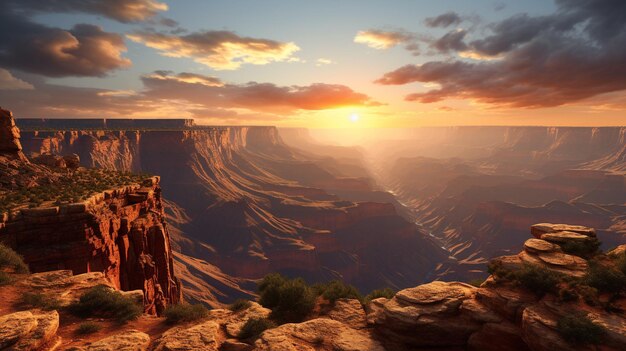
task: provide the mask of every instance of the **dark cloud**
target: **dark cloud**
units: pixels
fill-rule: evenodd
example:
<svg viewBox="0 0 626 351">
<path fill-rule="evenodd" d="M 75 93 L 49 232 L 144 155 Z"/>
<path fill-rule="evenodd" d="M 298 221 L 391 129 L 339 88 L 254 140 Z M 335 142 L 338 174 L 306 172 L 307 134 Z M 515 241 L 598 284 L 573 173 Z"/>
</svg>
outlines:
<svg viewBox="0 0 626 351">
<path fill-rule="evenodd" d="M 428 103 L 450 98 L 467 98 L 489 103 L 522 107 L 538 107 L 555 106 L 570 103 L 602 94 L 626 89 L 626 0 L 557 0 L 557 13 L 544 16 L 517 15 L 489 26 L 491 34 L 465 43 L 465 35 L 449 36 L 438 45 L 441 51 L 458 51 L 461 56 L 474 58 L 470 61 L 450 59 L 443 61 L 428 62 L 422 65 L 408 65 L 386 74 L 376 81 L 381 84 L 436 83 L 440 88 L 407 96 L 407 100 Z"/>
<path fill-rule="evenodd" d="M 243 64 L 251 64 L 262 65 L 274 62 L 298 60 L 292 56 L 300 48 L 293 43 L 247 37 L 243 37 L 229 31 L 209 31 L 197 32 L 184 35 L 167 34 L 150 31 L 141 31 L 126 35 L 128 38 L 136 42 L 142 43 L 149 47 L 159 50 L 163 55 L 173 57 L 183 57 L 192 58 L 197 62 L 218 70 L 230 70 L 239 68 Z"/>
<path fill-rule="evenodd" d="M 131 61 L 120 56 L 126 49 L 123 39 L 120 35 L 103 31 L 100 27 L 87 24 L 79 24 L 68 30 L 46 26 L 32 22 L 28 19 L 11 13 L 1 13 L 0 18 L 0 66 L 19 69 L 52 77 L 75 76 L 103 76 L 109 71 L 129 66 Z"/>
<path fill-rule="evenodd" d="M 159 12 L 169 9 L 165 3 L 154 0 L 2 0 L 7 9 L 28 13 L 46 13 L 50 12 L 69 13 L 81 12 L 105 16 L 121 22 L 134 22 L 143 21 L 154 16 Z"/>
<path fill-rule="evenodd" d="M 463 41 L 467 33 L 465 30 L 459 30 L 455 30 L 448 33 L 443 36 L 435 41 L 431 42 L 430 47 L 438 51 L 443 53 L 463 51 L 467 50 L 467 46 Z"/>
<path fill-rule="evenodd" d="M 454 12 L 448 12 L 435 17 L 425 18 L 425 24 L 430 27 L 439 27 L 444 28 L 452 25 L 456 25 L 462 22 L 463 20 L 459 15 Z"/>
</svg>

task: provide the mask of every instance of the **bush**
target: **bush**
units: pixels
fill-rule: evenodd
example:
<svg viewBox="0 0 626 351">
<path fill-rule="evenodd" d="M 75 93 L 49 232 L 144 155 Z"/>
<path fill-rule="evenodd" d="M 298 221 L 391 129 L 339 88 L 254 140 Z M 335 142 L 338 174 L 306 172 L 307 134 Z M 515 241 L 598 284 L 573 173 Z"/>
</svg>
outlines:
<svg viewBox="0 0 626 351">
<path fill-rule="evenodd" d="M 595 324 L 584 315 L 578 314 L 571 314 L 573 315 L 568 315 L 558 320 L 557 329 L 560 335 L 568 342 L 575 345 L 598 344 L 602 339 L 605 332 L 604 328 L 596 324 Z"/>
<path fill-rule="evenodd" d="M 249 318 L 246 322 L 241 329 L 237 337 L 240 339 L 255 339 L 263 332 L 268 329 L 274 328 L 275 324 L 271 321 L 266 318 Z"/>
<path fill-rule="evenodd" d="M 280 303 L 280 288 L 286 283 L 287 279 L 281 275 L 277 273 L 271 273 L 273 274 L 266 275 L 263 279 L 258 285 L 258 290 L 260 295 L 259 302 L 262 306 L 270 309 L 276 306 Z"/>
<path fill-rule="evenodd" d="M 80 297 L 79 301 L 72 304 L 69 307 L 70 312 L 82 318 L 91 317 L 112 318 L 121 323 L 136 319 L 143 313 L 143 307 L 136 304 L 132 298 L 123 296 L 121 293 L 103 285 L 99 285 L 92 288 Z"/>
<path fill-rule="evenodd" d="M 29 271 L 28 266 L 24 262 L 22 257 L 10 248 L 1 243 L 0 244 L 0 268 L 8 268 L 12 269 L 16 273 L 28 273 Z"/>
<path fill-rule="evenodd" d="M 75 332 L 80 335 L 92 334 L 97 332 L 101 330 L 101 326 L 98 324 L 91 322 L 82 322 L 78 327 Z"/>
<path fill-rule="evenodd" d="M 587 273 L 583 280 L 588 285 L 595 288 L 601 292 L 614 293 L 618 293 L 626 289 L 626 275 L 619 270 L 605 266 L 596 262 L 590 262 Z"/>
<path fill-rule="evenodd" d="M 311 312 L 315 305 L 315 295 L 311 288 L 300 278 L 289 280 L 278 274 L 270 274 L 263 279 L 259 285 L 259 293 L 260 297 L 259 302 L 265 307 L 272 309 L 271 318 L 282 323 L 296 322 L 300 322 Z"/>
<path fill-rule="evenodd" d="M 166 319 L 166 323 L 170 324 L 174 324 L 193 321 L 206 317 L 208 314 L 208 309 L 200 304 L 188 304 L 180 303 L 182 304 L 172 305 L 168 306 L 163 313 Z"/>
<path fill-rule="evenodd" d="M 393 298 L 395 296 L 395 292 L 393 289 L 389 288 L 386 288 L 382 289 L 378 289 L 373 291 L 365 297 L 365 303 L 368 303 L 373 300 L 379 298 L 384 298 L 382 297 L 389 299 Z"/>
<path fill-rule="evenodd" d="M 540 296 L 542 296 L 550 292 L 556 292 L 558 283 L 560 282 L 561 275 L 548 269 L 539 266 L 527 264 L 520 270 L 513 273 L 514 280 L 524 287 Z"/>
<path fill-rule="evenodd" d="M 600 241 L 595 238 L 591 238 L 591 240 L 583 241 L 568 241 L 560 245 L 563 251 L 569 254 L 574 255 L 588 259 L 599 253 L 599 249 L 601 244 Z"/>
<path fill-rule="evenodd" d="M 313 286 L 313 289 L 316 294 L 323 297 L 327 300 L 333 304 L 339 299 L 343 298 L 350 299 L 357 299 L 362 302 L 363 298 L 357 289 L 353 286 L 349 285 L 337 280 L 334 280 L 324 284 L 317 284 Z"/>
<path fill-rule="evenodd" d="M 59 301 L 55 297 L 51 296 L 41 293 L 33 293 L 27 292 L 22 295 L 19 302 L 20 305 L 29 308 L 38 308 L 49 311 L 59 309 L 61 306 Z"/>
<path fill-rule="evenodd" d="M 250 301 L 243 299 L 239 299 L 229 305 L 229 309 L 234 312 L 238 312 L 247 309 L 252 305 Z"/>
</svg>

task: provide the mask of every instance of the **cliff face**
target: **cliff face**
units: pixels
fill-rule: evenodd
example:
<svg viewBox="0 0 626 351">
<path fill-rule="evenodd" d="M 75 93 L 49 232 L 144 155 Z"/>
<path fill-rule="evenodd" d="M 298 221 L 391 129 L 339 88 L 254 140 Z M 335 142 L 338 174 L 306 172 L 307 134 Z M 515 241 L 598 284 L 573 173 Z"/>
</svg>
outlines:
<svg viewBox="0 0 626 351">
<path fill-rule="evenodd" d="M 101 272 L 118 290 L 143 290 L 145 311 L 152 314 L 159 313 L 169 304 L 175 304 L 181 300 L 182 292 L 180 282 L 174 273 L 173 257 L 162 203 L 159 177 L 152 177 L 139 184 L 117 187 L 101 192 L 92 192 L 90 196 L 78 202 L 61 201 L 58 206 L 48 203 L 30 208 L 26 208 L 18 202 L 6 205 L 9 212 L 0 213 L 0 240 L 23 255 L 32 272 L 40 272 L 63 269 L 78 274 L 90 272 Z M 66 162 L 62 159 L 52 167 L 30 163 L 24 159 L 9 159 L 4 163 L 6 156 L 0 156 L 3 162 L 0 172 L 0 195 L 5 196 L 30 189 L 52 189 L 59 183 L 77 176 L 76 170 L 66 168 Z M 19 133 L 13 124 L 11 134 L 17 137 Z M 70 161 L 75 162 L 76 158 L 68 158 L 68 162 L 75 167 Z M 10 151 L 15 154 L 15 147 Z"/>
</svg>

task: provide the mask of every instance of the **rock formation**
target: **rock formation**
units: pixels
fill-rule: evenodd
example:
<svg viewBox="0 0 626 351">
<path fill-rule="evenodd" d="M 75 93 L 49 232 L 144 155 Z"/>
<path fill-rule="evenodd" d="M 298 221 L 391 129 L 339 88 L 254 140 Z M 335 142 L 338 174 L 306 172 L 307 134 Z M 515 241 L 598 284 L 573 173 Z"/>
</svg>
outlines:
<svg viewBox="0 0 626 351">
<path fill-rule="evenodd" d="M 621 350 L 626 348 L 626 316 L 623 311 L 609 312 L 574 298 L 568 299 L 550 293 L 543 296 L 525 286 L 499 279 L 495 274 L 479 287 L 456 282 L 434 282 L 398 292 L 394 298 L 388 300 L 383 298 L 372 301 L 368 318 L 388 350 L 411 350 L 443 348 L 453 350 L 531 350 L 535 351 L 562 350 L 591 350 L 588 346 L 572 344 L 564 339 L 557 328 L 561 319 L 576 312 L 600 326 L 606 331 L 601 340 L 602 350 Z M 588 227 L 543 223 L 532 226 L 532 235 L 548 239 L 559 238 L 555 243 L 541 239 L 528 239 L 520 255 L 495 258 L 491 263 L 497 272 L 518 272 L 530 266 L 555 272 L 566 279 L 581 279 L 588 271 L 588 262 L 580 257 L 564 253 L 561 246 L 567 242 L 581 240 L 580 235 L 587 237 L 595 236 L 595 231 Z M 617 294 L 612 302 L 614 306 L 622 306 L 626 299 L 623 295 Z M 595 257 L 600 260 L 607 258 Z M 608 255 L 615 255 L 617 251 Z"/>
<path fill-rule="evenodd" d="M 20 137 L 20 132 L 14 121 L 11 111 L 0 108 L 0 155 L 10 156 L 11 157 L 26 161 L 26 159 L 22 151 L 22 147 L 19 139 Z"/>
<path fill-rule="evenodd" d="M 2 204 L 0 211 L 0 241 L 11 247 L 23 256 L 33 273 L 62 269 L 74 274 L 101 272 L 117 290 L 143 290 L 146 313 L 161 313 L 167 305 L 178 303 L 182 295 L 181 283 L 174 273 L 173 257 L 161 194 L 160 178 L 156 176 L 144 180 L 142 184 L 135 183 L 98 192 L 89 189 L 91 195 L 80 200 L 53 203 L 49 201 L 46 205 L 25 206 L 19 203 Z M 48 154 L 40 155 L 31 164 L 21 152 L 19 132 L 13 121 L 11 112 L 0 109 L 0 196 L 32 189 L 51 189 L 63 177 L 71 177 L 79 166 L 80 156 L 73 154 L 62 156 Z"/>
<path fill-rule="evenodd" d="M 45 208 L 27 209 L 11 213 L 0 228 L 0 239 L 21 254 L 33 273 L 62 269 L 70 270 L 75 274 L 91 272 L 102 272 L 119 290 L 143 290 L 145 294 L 145 308 L 148 313 L 160 313 L 168 303 L 177 303 L 181 298 L 181 286 L 174 273 L 173 260 L 168 231 L 164 216 L 158 177 L 152 177 L 142 185 L 129 186 L 110 190 L 92 197 L 84 202 Z"/>
</svg>

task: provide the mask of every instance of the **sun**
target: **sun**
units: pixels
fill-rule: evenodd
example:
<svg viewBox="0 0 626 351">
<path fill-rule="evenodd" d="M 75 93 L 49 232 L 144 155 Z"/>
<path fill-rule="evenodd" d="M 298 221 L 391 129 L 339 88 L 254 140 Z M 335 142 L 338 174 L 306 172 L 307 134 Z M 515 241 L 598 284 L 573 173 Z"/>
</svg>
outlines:
<svg viewBox="0 0 626 351">
<path fill-rule="evenodd" d="M 358 122 L 360 118 L 360 116 L 358 114 L 354 113 L 350 116 L 350 120 L 353 122 Z"/>
</svg>

